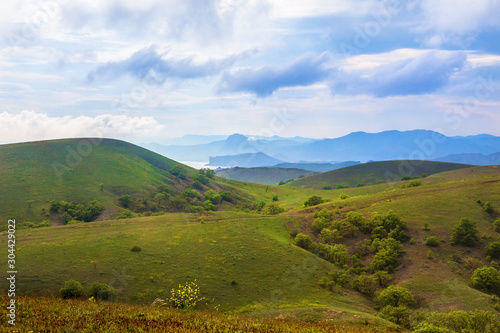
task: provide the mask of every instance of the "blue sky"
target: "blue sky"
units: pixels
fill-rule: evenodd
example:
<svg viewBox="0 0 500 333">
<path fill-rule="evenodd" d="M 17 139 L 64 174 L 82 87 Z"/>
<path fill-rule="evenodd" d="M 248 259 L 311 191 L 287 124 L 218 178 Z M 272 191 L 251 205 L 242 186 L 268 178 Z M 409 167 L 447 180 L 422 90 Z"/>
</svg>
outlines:
<svg viewBox="0 0 500 333">
<path fill-rule="evenodd" d="M 500 134 L 500 0 L 411 0 L 407 1 L 317 0 L 300 1 L 280 0 L 186 0 L 102 1 L 62 0 L 32 1 L 23 0 L 3 4 L 0 22 L 0 143 L 68 137 L 103 136 L 145 143 L 188 134 L 233 134 L 326 137 L 338 137 L 354 131 L 378 132 L 385 130 L 430 129 L 449 135 Z"/>
</svg>

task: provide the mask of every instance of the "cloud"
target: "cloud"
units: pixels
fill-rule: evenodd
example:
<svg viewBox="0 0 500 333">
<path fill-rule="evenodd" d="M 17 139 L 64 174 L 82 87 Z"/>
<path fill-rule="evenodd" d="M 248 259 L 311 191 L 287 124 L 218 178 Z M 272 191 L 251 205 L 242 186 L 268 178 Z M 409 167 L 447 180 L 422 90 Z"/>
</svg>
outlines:
<svg viewBox="0 0 500 333">
<path fill-rule="evenodd" d="M 134 53 L 130 58 L 121 61 L 109 62 L 100 66 L 95 70 L 89 73 L 86 80 L 91 83 L 95 81 L 105 81 L 115 79 L 127 74 L 139 80 L 149 79 L 148 84 L 155 84 L 159 85 L 165 82 L 169 78 L 191 79 L 215 75 L 228 67 L 232 66 L 237 60 L 244 59 L 257 51 L 253 50 L 233 55 L 220 59 L 210 59 L 203 62 L 196 62 L 193 57 L 188 57 L 180 59 L 168 58 L 165 59 L 163 54 L 158 53 L 155 46 L 150 46 Z"/>
<path fill-rule="evenodd" d="M 377 97 L 398 96 L 416 95 L 436 92 L 439 89 L 447 84 L 451 76 L 463 68 L 467 58 L 465 52 L 445 52 L 431 51 L 417 57 L 393 62 L 379 66 L 373 69 L 348 72 L 338 69 L 332 76 L 331 86 L 333 94 L 357 95 L 362 94 L 373 95 Z"/>
<path fill-rule="evenodd" d="M 106 114 L 93 117 L 83 116 L 73 117 L 69 116 L 59 117 L 52 117 L 46 114 L 25 110 L 18 114 L 4 112 L 0 114 L 0 144 L 29 141 L 78 137 L 108 137 L 119 138 L 142 137 L 150 137 L 160 135 L 164 127 L 151 117 L 132 117 L 124 115 L 114 115 Z"/>
<path fill-rule="evenodd" d="M 234 72 L 228 72 L 224 73 L 218 88 L 219 93 L 232 92 L 248 92 L 253 93 L 260 97 L 265 97 L 270 95 L 275 91 L 281 88 L 286 87 L 307 86 L 322 81 L 329 76 L 329 71 L 327 65 L 332 58 L 330 52 L 325 52 L 319 55 L 312 53 L 307 54 L 287 64 L 282 65 L 266 66 L 259 68 L 247 68 L 238 70 Z"/>
</svg>

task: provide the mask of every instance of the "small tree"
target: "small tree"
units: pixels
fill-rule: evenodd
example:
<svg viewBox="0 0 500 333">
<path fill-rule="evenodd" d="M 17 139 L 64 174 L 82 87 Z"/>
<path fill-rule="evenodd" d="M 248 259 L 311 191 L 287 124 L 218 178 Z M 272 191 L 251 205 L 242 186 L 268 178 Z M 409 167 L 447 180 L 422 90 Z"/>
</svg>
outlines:
<svg viewBox="0 0 500 333">
<path fill-rule="evenodd" d="M 295 237 L 293 244 L 304 249 L 309 250 L 312 248 L 314 243 L 313 242 L 308 235 L 302 234 L 303 233 L 298 233 Z"/>
<path fill-rule="evenodd" d="M 103 283 L 95 282 L 90 286 L 89 293 L 97 300 L 110 301 L 116 296 L 116 292 L 115 289 L 108 285 Z"/>
<path fill-rule="evenodd" d="M 368 275 L 360 275 L 353 279 L 353 289 L 370 298 L 372 298 L 373 297 L 378 286 L 378 278 L 372 275 L 366 276 Z"/>
<path fill-rule="evenodd" d="M 71 279 L 67 281 L 66 280 L 64 287 L 60 289 L 61 295 L 62 293 L 63 298 L 67 299 L 68 298 L 77 298 L 81 296 L 82 296 L 84 289 L 80 282 L 79 282 L 75 280 Z"/>
<path fill-rule="evenodd" d="M 494 259 L 500 259 L 500 241 L 496 242 L 489 243 L 486 247 L 486 252 L 487 256 L 489 256 Z"/>
<path fill-rule="evenodd" d="M 119 197 L 118 200 L 121 206 L 125 208 L 129 208 L 131 201 L 131 196 L 129 195 L 123 195 Z"/>
<path fill-rule="evenodd" d="M 325 202 L 322 197 L 314 195 L 315 196 L 312 196 L 304 202 L 304 206 L 307 207 L 311 206 L 315 206 Z"/>
<path fill-rule="evenodd" d="M 279 203 L 275 202 L 271 202 L 267 204 L 266 205 L 264 209 L 264 214 L 272 215 L 276 215 L 284 212 L 285 210 Z"/>
<path fill-rule="evenodd" d="M 485 212 L 491 215 L 494 211 L 492 203 L 489 201 L 487 201 L 484 206 L 484 208 Z"/>
<path fill-rule="evenodd" d="M 492 267 L 483 266 L 475 270 L 471 279 L 472 285 L 474 288 L 486 293 L 496 293 L 496 294 L 500 293 L 500 278 L 498 270 L 496 268 Z"/>
<path fill-rule="evenodd" d="M 493 222 L 493 226 L 495 231 L 500 233 L 500 218 L 498 218 Z"/>
<path fill-rule="evenodd" d="M 450 241 L 451 245 L 462 245 L 470 247 L 474 247 L 479 243 L 479 239 L 477 236 L 478 231 L 476 225 L 476 221 L 463 217 L 457 225 L 455 225 Z"/>
<path fill-rule="evenodd" d="M 396 307 L 403 306 L 410 307 L 414 305 L 415 301 L 413 294 L 405 288 L 403 287 L 389 286 L 388 288 L 384 289 L 376 299 L 375 302 L 378 308 L 382 308 L 388 306 Z"/>
<path fill-rule="evenodd" d="M 425 239 L 425 245 L 429 246 L 430 247 L 435 247 L 439 246 L 439 240 L 434 236 L 430 236 Z"/>
</svg>

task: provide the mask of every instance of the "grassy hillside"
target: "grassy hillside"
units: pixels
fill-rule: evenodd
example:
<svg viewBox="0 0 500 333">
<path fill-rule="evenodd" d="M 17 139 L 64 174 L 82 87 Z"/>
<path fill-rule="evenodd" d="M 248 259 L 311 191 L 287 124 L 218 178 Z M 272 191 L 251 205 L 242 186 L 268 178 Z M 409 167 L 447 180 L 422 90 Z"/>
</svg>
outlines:
<svg viewBox="0 0 500 333">
<path fill-rule="evenodd" d="M 168 198 L 178 197 L 186 188 L 192 187 L 197 171 L 150 151 L 122 141 L 107 139 L 69 139 L 5 145 L 0 145 L 0 178 L 2 182 L 0 189 L 0 224 L 4 224 L 7 219 L 15 218 L 25 221 L 37 222 L 47 220 L 57 223 L 61 216 L 55 214 L 49 215 L 49 201 L 54 200 L 62 200 L 84 205 L 95 199 L 105 206 L 106 210 L 100 216 L 100 220 L 113 218 L 123 209 L 118 201 L 118 197 L 129 194 L 135 202 L 129 208 L 137 212 L 169 210 L 189 210 L 193 200 L 188 198 L 190 206 L 183 202 L 169 202 Z M 237 197 L 241 195 L 229 184 L 213 179 L 206 185 L 200 185 L 197 191 L 201 195 L 198 201 L 203 201 L 203 193 L 212 188 L 218 192 L 226 189 Z M 167 198 L 165 200 L 155 199 L 160 187 Z M 181 168 L 183 175 L 172 172 L 173 167 Z M 150 208 L 154 202 L 157 207 Z"/>
<path fill-rule="evenodd" d="M 295 179 L 300 177 L 309 176 L 317 173 L 300 169 L 292 168 L 259 167 L 253 168 L 241 168 L 237 167 L 233 168 L 227 169 L 216 172 L 216 175 L 223 178 L 245 182 L 249 182 L 254 183 L 270 185 L 276 185 L 281 181 L 285 182 L 288 180 Z"/>
<path fill-rule="evenodd" d="M 470 167 L 470 165 L 450 163 L 425 161 L 406 161 L 391 161 L 373 162 L 351 166 L 311 176 L 293 181 L 287 186 L 300 187 L 307 187 L 320 189 L 326 186 L 331 186 L 335 189 L 337 186 L 354 187 L 401 180 L 402 177 L 420 177 L 424 174 L 429 175 L 447 171 Z"/>
</svg>

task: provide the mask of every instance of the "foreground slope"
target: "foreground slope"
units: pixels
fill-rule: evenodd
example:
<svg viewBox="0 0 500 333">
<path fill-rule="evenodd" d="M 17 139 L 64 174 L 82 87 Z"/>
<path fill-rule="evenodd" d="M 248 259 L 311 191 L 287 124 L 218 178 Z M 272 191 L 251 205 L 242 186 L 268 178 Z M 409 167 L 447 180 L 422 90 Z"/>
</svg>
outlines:
<svg viewBox="0 0 500 333">
<path fill-rule="evenodd" d="M 391 161 L 373 162 L 351 166 L 343 168 L 296 180 L 290 183 L 289 186 L 298 187 L 322 188 L 326 186 L 331 186 L 335 188 L 338 186 L 353 187 L 361 185 L 369 185 L 401 180 L 402 177 L 420 177 L 424 174 L 429 175 L 447 171 L 470 167 L 470 165 L 462 164 L 440 162 L 424 161 L 410 161 L 402 160 L 400 161 Z"/>
</svg>

